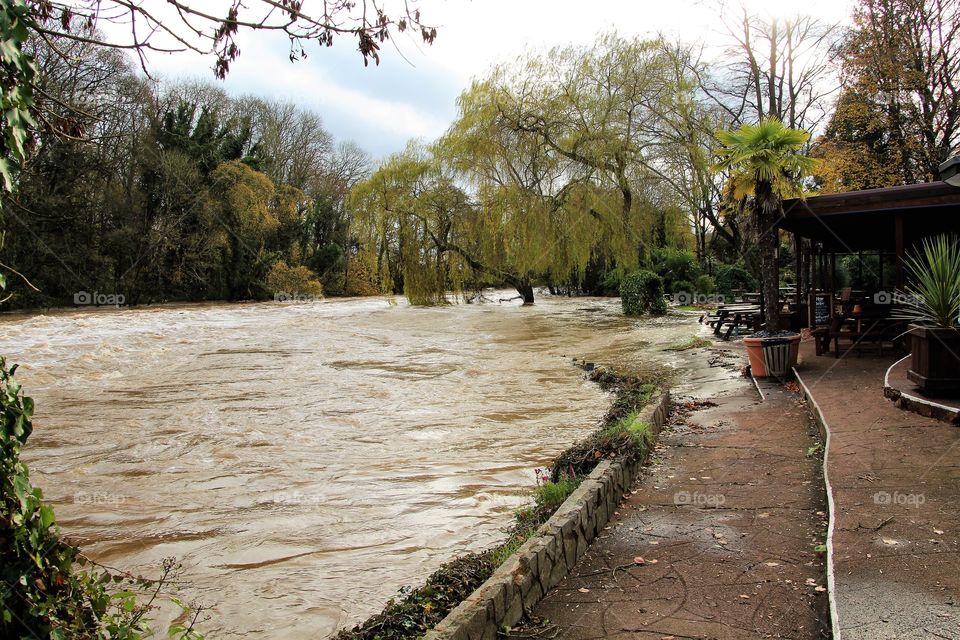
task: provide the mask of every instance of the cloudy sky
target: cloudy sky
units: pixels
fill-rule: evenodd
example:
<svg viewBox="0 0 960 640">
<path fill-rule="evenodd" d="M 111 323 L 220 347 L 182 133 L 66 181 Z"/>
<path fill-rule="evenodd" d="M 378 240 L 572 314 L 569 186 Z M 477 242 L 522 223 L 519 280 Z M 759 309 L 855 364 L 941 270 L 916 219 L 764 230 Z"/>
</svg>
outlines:
<svg viewBox="0 0 960 640">
<path fill-rule="evenodd" d="M 726 40 L 720 0 L 422 0 L 418 3 L 424 22 L 437 25 L 438 37 L 432 47 L 419 42 L 419 36 L 404 34 L 383 46 L 380 66 L 364 67 L 354 41 L 343 37 L 331 48 L 307 47 L 308 59 L 291 64 L 287 39 L 263 33 L 243 33 L 238 40 L 242 52 L 222 86 L 232 94 L 250 93 L 293 101 L 320 112 L 328 129 L 340 140 L 353 140 L 378 158 L 402 149 L 410 138 L 432 139 L 440 135 L 456 115 L 456 99 L 473 77 L 480 76 L 493 64 L 514 59 L 526 49 L 536 50 L 567 43 L 587 44 L 600 32 L 614 29 L 623 35 L 653 35 L 661 33 L 716 49 Z M 746 0 L 726 5 L 728 20 L 744 5 L 757 15 L 776 16 L 814 15 L 826 22 L 847 22 L 852 0 Z M 180 77 L 214 81 L 211 60 L 188 54 L 153 54 L 148 58 L 150 71 L 162 77 Z M 304 11 L 310 14 L 311 0 L 304 1 Z"/>
</svg>

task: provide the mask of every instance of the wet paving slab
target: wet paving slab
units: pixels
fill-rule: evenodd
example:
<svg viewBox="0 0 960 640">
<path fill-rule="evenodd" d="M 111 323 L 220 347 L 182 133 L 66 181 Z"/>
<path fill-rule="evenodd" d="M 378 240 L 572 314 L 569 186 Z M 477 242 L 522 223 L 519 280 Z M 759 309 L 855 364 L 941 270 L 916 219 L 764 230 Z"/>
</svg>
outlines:
<svg viewBox="0 0 960 640">
<path fill-rule="evenodd" d="M 524 625 L 513 630 L 512 637 L 584 640 L 606 637 L 643 638 L 826 638 L 828 623 L 823 551 L 826 517 L 816 429 L 796 391 L 777 385 L 765 385 L 763 402 L 748 379 L 702 402 L 680 399 L 670 427 L 663 432 L 655 455 L 608 526 L 573 572 L 540 602 Z"/>
</svg>

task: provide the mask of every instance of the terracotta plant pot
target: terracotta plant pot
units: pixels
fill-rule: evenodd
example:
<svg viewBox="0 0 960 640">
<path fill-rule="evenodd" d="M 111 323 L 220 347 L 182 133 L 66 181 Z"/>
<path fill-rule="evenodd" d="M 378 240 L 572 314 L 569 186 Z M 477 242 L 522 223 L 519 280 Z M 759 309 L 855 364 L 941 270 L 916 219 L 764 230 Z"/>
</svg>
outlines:
<svg viewBox="0 0 960 640">
<path fill-rule="evenodd" d="M 753 377 L 783 377 L 790 374 L 791 370 L 797 363 L 799 350 L 800 334 L 775 337 L 744 337 L 743 342 L 746 347 Z M 786 357 L 781 359 L 782 354 L 777 351 L 775 344 L 787 349 Z M 776 360 L 767 364 L 770 357 Z M 782 345 L 785 340 L 788 344 Z"/>
<path fill-rule="evenodd" d="M 912 345 L 911 366 L 907 373 L 908 377 L 923 394 L 935 397 L 960 397 L 960 330 L 956 329 L 915 325 L 910 325 L 909 332 Z"/>
</svg>

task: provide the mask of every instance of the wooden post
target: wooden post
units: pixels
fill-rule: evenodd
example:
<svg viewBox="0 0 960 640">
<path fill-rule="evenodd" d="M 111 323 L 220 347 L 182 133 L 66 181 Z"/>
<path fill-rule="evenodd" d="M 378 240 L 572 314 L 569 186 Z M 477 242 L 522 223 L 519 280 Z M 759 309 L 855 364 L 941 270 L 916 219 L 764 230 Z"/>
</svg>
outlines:
<svg viewBox="0 0 960 640">
<path fill-rule="evenodd" d="M 878 289 L 882 291 L 884 288 L 884 263 L 883 265 L 884 254 L 882 249 L 878 250 L 879 280 Z"/>
<path fill-rule="evenodd" d="M 799 236 L 795 233 L 793 233 L 795 257 L 795 304 L 799 307 L 802 297 L 803 268 L 802 251 L 802 242 Z"/>
<path fill-rule="evenodd" d="M 904 271 L 904 226 L 903 219 L 901 214 L 897 214 L 895 218 L 895 239 L 896 243 L 895 247 L 896 253 L 896 289 L 902 290 L 905 284 Z"/>
<path fill-rule="evenodd" d="M 858 288 L 864 288 L 863 277 L 863 251 L 858 249 Z"/>
<path fill-rule="evenodd" d="M 837 290 L 837 285 L 836 281 L 837 273 L 837 254 L 832 251 L 830 253 L 830 294 Z"/>
</svg>

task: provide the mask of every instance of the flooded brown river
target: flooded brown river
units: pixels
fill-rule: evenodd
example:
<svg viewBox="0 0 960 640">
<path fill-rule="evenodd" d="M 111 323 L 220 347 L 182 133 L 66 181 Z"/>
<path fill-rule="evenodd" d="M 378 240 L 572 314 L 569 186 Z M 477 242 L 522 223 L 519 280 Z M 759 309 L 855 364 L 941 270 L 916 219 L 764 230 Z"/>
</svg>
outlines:
<svg viewBox="0 0 960 640">
<path fill-rule="evenodd" d="M 458 552 L 482 549 L 497 541 L 535 479 L 532 470 L 593 428 L 610 400 L 570 364 L 573 356 L 604 362 L 672 359 L 661 347 L 695 333 L 695 319 L 674 317 L 641 324 L 622 317 L 618 300 L 542 298 L 532 307 L 498 304 L 413 308 L 400 301 L 372 298 L 297 304 L 219 304 L 77 311 L 0 318 L 0 352 L 22 365 L 18 377 L 37 402 L 35 429 L 26 454 L 34 482 L 54 504 L 61 528 L 94 559 L 111 566 L 155 575 L 162 558 L 175 555 L 183 564 L 181 594 L 209 605 L 209 620 L 200 626 L 208 637 L 321 638 L 378 610 L 400 586 L 417 583 Z"/>
</svg>

